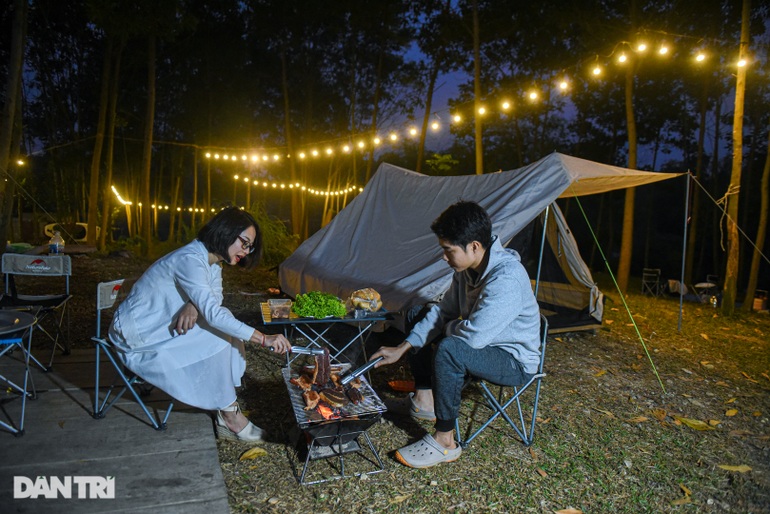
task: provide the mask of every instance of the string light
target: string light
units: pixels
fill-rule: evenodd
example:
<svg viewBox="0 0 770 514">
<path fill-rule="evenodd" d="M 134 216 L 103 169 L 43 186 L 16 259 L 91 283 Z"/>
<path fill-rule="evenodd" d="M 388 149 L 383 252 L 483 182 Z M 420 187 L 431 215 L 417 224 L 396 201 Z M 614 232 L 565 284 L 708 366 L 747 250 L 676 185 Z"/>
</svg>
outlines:
<svg viewBox="0 0 770 514">
<path fill-rule="evenodd" d="M 121 197 L 116 188 L 113 184 L 111 188 L 117 199 L 122 205 L 132 205 L 132 202 L 126 200 Z"/>
<path fill-rule="evenodd" d="M 350 154 L 356 147 L 363 152 L 368 148 L 375 148 L 387 142 L 395 144 L 403 137 L 417 138 L 421 131 L 413 125 L 399 130 L 391 131 L 387 137 L 376 135 L 354 137 L 354 141 L 340 141 L 339 145 L 326 146 L 323 150 L 314 149 L 312 144 L 297 150 L 296 157 L 301 160 L 323 156 L 331 157 L 343 154 Z M 616 55 L 614 50 L 606 59 L 595 55 L 595 62 L 589 69 L 589 74 L 599 81 L 604 73 L 604 67 L 613 61 L 623 65 L 630 61 L 629 51 L 640 54 L 645 53 L 652 48 L 656 48 L 655 56 L 667 57 L 673 55 L 671 51 L 671 41 L 662 38 L 658 41 L 640 40 L 634 44 L 626 42 L 618 43 L 617 47 L 623 47 L 627 50 Z M 237 156 L 230 153 L 219 153 L 213 149 L 205 153 L 206 158 L 231 162 L 237 160 Z M 561 93 L 565 94 L 572 88 L 568 77 L 557 79 L 556 86 Z M 696 63 L 703 63 L 708 57 L 701 47 L 693 54 Z M 523 97 L 533 101 L 538 100 L 542 93 L 535 90 L 530 90 L 523 93 Z M 513 107 L 513 102 L 504 99 L 498 106 L 501 112 L 509 112 Z M 468 113 L 454 112 L 449 119 L 454 123 L 461 123 Z M 487 106 L 480 106 L 476 111 L 476 116 L 485 116 L 490 112 Z M 434 133 L 443 128 L 438 121 L 432 121 L 429 126 Z M 249 150 L 243 153 L 236 149 L 236 153 L 242 156 L 240 160 L 247 165 Z M 261 163 L 269 164 L 271 160 L 269 153 L 264 153 L 261 157 Z M 255 153 L 251 153 L 251 161 L 256 164 L 260 162 L 260 157 Z M 272 161 L 278 163 L 281 159 L 280 153 L 272 153 Z M 744 60 L 737 63 L 733 62 L 732 66 L 746 66 L 748 62 Z M 287 154 L 282 157 L 289 159 L 293 156 Z M 582 66 L 580 62 L 575 68 Z"/>
</svg>

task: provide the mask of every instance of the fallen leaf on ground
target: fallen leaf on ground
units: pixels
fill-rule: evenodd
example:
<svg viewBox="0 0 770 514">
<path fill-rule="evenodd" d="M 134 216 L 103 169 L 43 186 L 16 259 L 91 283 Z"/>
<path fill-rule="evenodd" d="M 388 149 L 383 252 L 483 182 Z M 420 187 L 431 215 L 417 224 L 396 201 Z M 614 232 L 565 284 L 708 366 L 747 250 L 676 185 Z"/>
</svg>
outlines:
<svg viewBox="0 0 770 514">
<path fill-rule="evenodd" d="M 715 366 L 708 361 L 702 361 L 700 364 L 704 367 L 708 369 L 713 369 L 714 367 Z"/>
<path fill-rule="evenodd" d="M 730 417 L 732 417 L 738 414 L 738 410 L 736 409 L 730 409 L 725 412 L 725 416 Z"/>
<path fill-rule="evenodd" d="M 536 468 L 537 473 L 543 477 L 547 477 L 548 476 L 547 472 L 540 468 Z"/>
<path fill-rule="evenodd" d="M 762 376 L 769 380 L 770 380 L 770 375 L 767 375 L 769 374 L 762 372 L 764 373 L 761 373 Z"/>
<path fill-rule="evenodd" d="M 581 510 L 572 508 L 566 508 L 568 509 L 563 509 L 555 511 L 554 510 L 555 514 L 583 514 Z"/>
<path fill-rule="evenodd" d="M 728 386 L 730 385 L 723 381 L 719 381 L 714 385 L 725 387 L 730 387 Z"/>
<path fill-rule="evenodd" d="M 601 370 L 594 374 L 594 377 L 599 377 L 607 373 L 607 371 L 605 370 Z"/>
<path fill-rule="evenodd" d="M 684 493 L 687 496 L 691 496 L 692 494 L 691 490 L 688 488 L 683 484 L 679 484 L 680 488 Z"/>
<path fill-rule="evenodd" d="M 596 408 L 593 409 L 609 417 L 614 419 L 615 418 L 614 414 L 609 411 Z"/>
<path fill-rule="evenodd" d="M 728 404 L 732 403 L 736 401 L 736 398 L 732 398 L 728 399 L 725 403 Z"/>
<path fill-rule="evenodd" d="M 685 496 L 685 497 L 671 502 L 672 505 L 683 505 L 691 503 L 691 500 L 689 496 Z"/>
<path fill-rule="evenodd" d="M 240 455 L 239 460 L 242 461 L 247 460 L 251 460 L 267 455 L 267 451 L 265 449 L 258 447 L 254 447 L 245 451 Z"/>
<path fill-rule="evenodd" d="M 741 372 L 744 377 L 748 380 L 754 383 L 758 383 L 758 381 L 754 379 L 745 372 Z"/>
<path fill-rule="evenodd" d="M 531 456 L 534 461 L 538 460 L 537 459 L 537 457 L 532 447 L 529 447 L 528 449 Z"/>
<path fill-rule="evenodd" d="M 650 419 L 644 416 L 638 416 L 627 420 L 628 422 L 635 423 L 639 423 L 644 422 L 649 420 Z"/>
<path fill-rule="evenodd" d="M 701 333 L 700 335 L 703 339 L 708 340 L 710 339 L 708 335 L 704 333 Z"/>
<path fill-rule="evenodd" d="M 752 470 L 752 468 L 747 465 L 718 465 L 719 468 L 729 471 L 734 471 L 742 473 L 744 473 Z"/>
<path fill-rule="evenodd" d="M 656 408 L 651 410 L 651 414 L 659 421 L 664 421 L 666 417 L 666 411 L 660 408 Z"/>
<path fill-rule="evenodd" d="M 392 498 L 389 502 L 391 504 L 397 503 L 401 503 L 407 499 L 408 499 L 410 495 L 406 494 L 408 495 L 398 495 Z"/>
<path fill-rule="evenodd" d="M 714 430 L 714 428 L 708 424 L 700 420 L 682 417 L 676 416 L 675 418 L 682 423 L 693 429 L 701 431 Z"/>
<path fill-rule="evenodd" d="M 608 319 L 603 321 L 605 322 L 603 323 L 610 325 L 608 324 L 612 324 L 614 321 L 615 320 Z"/>
<path fill-rule="evenodd" d="M 720 420 L 715 420 L 711 419 L 708 421 L 709 425 L 713 426 L 717 426 L 722 423 L 721 422 Z"/>
</svg>

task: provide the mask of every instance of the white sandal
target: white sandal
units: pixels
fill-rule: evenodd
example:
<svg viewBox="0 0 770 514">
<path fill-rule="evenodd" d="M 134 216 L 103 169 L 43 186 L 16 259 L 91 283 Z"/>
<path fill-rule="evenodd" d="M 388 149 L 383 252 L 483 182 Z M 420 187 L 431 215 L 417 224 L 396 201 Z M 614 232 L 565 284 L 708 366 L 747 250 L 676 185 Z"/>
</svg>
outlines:
<svg viewBox="0 0 770 514">
<path fill-rule="evenodd" d="M 238 403 L 223 409 L 217 410 L 216 423 L 216 427 L 217 437 L 221 439 L 250 442 L 259 442 L 263 440 L 264 430 L 258 427 L 249 421 L 247 425 L 238 432 L 234 432 L 227 426 L 221 413 L 224 411 L 229 412 L 241 412 Z"/>
</svg>

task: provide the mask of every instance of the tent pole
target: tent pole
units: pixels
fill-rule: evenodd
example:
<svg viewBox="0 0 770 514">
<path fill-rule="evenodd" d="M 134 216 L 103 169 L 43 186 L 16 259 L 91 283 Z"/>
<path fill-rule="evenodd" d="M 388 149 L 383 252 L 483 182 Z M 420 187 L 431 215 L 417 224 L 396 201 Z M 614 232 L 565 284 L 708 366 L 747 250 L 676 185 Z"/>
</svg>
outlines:
<svg viewBox="0 0 770 514">
<path fill-rule="evenodd" d="M 686 191 L 684 215 L 683 246 L 680 282 L 680 298 L 678 324 L 678 332 L 681 332 L 682 328 L 683 308 L 684 285 L 685 265 L 687 246 L 687 235 L 688 229 L 689 209 L 690 173 L 688 170 L 686 184 Z"/>
<path fill-rule="evenodd" d="M 544 248 L 546 240 L 548 219 L 549 217 L 550 205 L 548 205 L 545 210 L 543 225 L 539 258 L 536 276 L 536 281 L 534 294 L 535 294 L 536 301 L 538 296 L 540 278 Z"/>
</svg>

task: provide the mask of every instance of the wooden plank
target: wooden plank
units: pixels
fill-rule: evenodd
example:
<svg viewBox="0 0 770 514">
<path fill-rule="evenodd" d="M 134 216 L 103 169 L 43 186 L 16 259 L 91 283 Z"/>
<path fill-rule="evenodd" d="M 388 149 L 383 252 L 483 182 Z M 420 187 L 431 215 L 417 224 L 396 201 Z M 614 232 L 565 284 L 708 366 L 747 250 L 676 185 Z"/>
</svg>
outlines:
<svg viewBox="0 0 770 514">
<path fill-rule="evenodd" d="M 194 513 L 229 512 L 227 492 L 219 463 L 214 430 L 209 413 L 181 404 L 174 406 L 166 431 L 157 431 L 152 428 L 138 405 L 130 395 L 122 397 L 102 420 L 93 419 L 94 350 L 81 349 L 55 363 L 54 372 L 46 373 L 33 368 L 32 375 L 39 392 L 37 400 L 28 400 L 24 435 L 16 438 L 0 429 L 0 444 L 4 445 L 0 464 L 0 504 L 3 512 L 39 512 L 43 509 L 52 512 L 156 511 L 175 513 Z M 113 500 L 63 499 L 13 500 L 13 476 L 58 476 L 115 476 L 117 497 Z M 0 373 L 17 380 L 23 376 L 23 365 L 13 358 L 0 358 Z M 168 404 L 168 395 L 156 389 L 145 401 L 151 409 L 158 408 L 163 414 Z M 11 415 L 17 421 L 21 406 L 20 398 L 4 402 L 0 416 Z M 112 382 L 111 364 L 105 363 L 103 375 Z"/>
<path fill-rule="evenodd" d="M 0 502 L 6 512 L 40 512 L 43 507 L 49 512 L 111 512 L 124 510 L 133 512 L 152 509 L 157 512 L 193 512 L 195 504 L 204 504 L 210 512 L 228 512 L 227 495 L 219 465 L 216 446 L 207 450 L 187 451 L 176 451 L 153 455 L 150 460 L 145 456 L 127 456 L 110 459 L 86 459 L 75 461 L 49 463 L 42 466 L 38 463 L 29 463 L 14 468 L 11 476 L 0 467 Z M 52 477 L 84 476 L 115 477 L 115 499 L 75 499 L 13 500 L 13 476 L 25 476 L 33 479 L 38 476 Z"/>
</svg>

